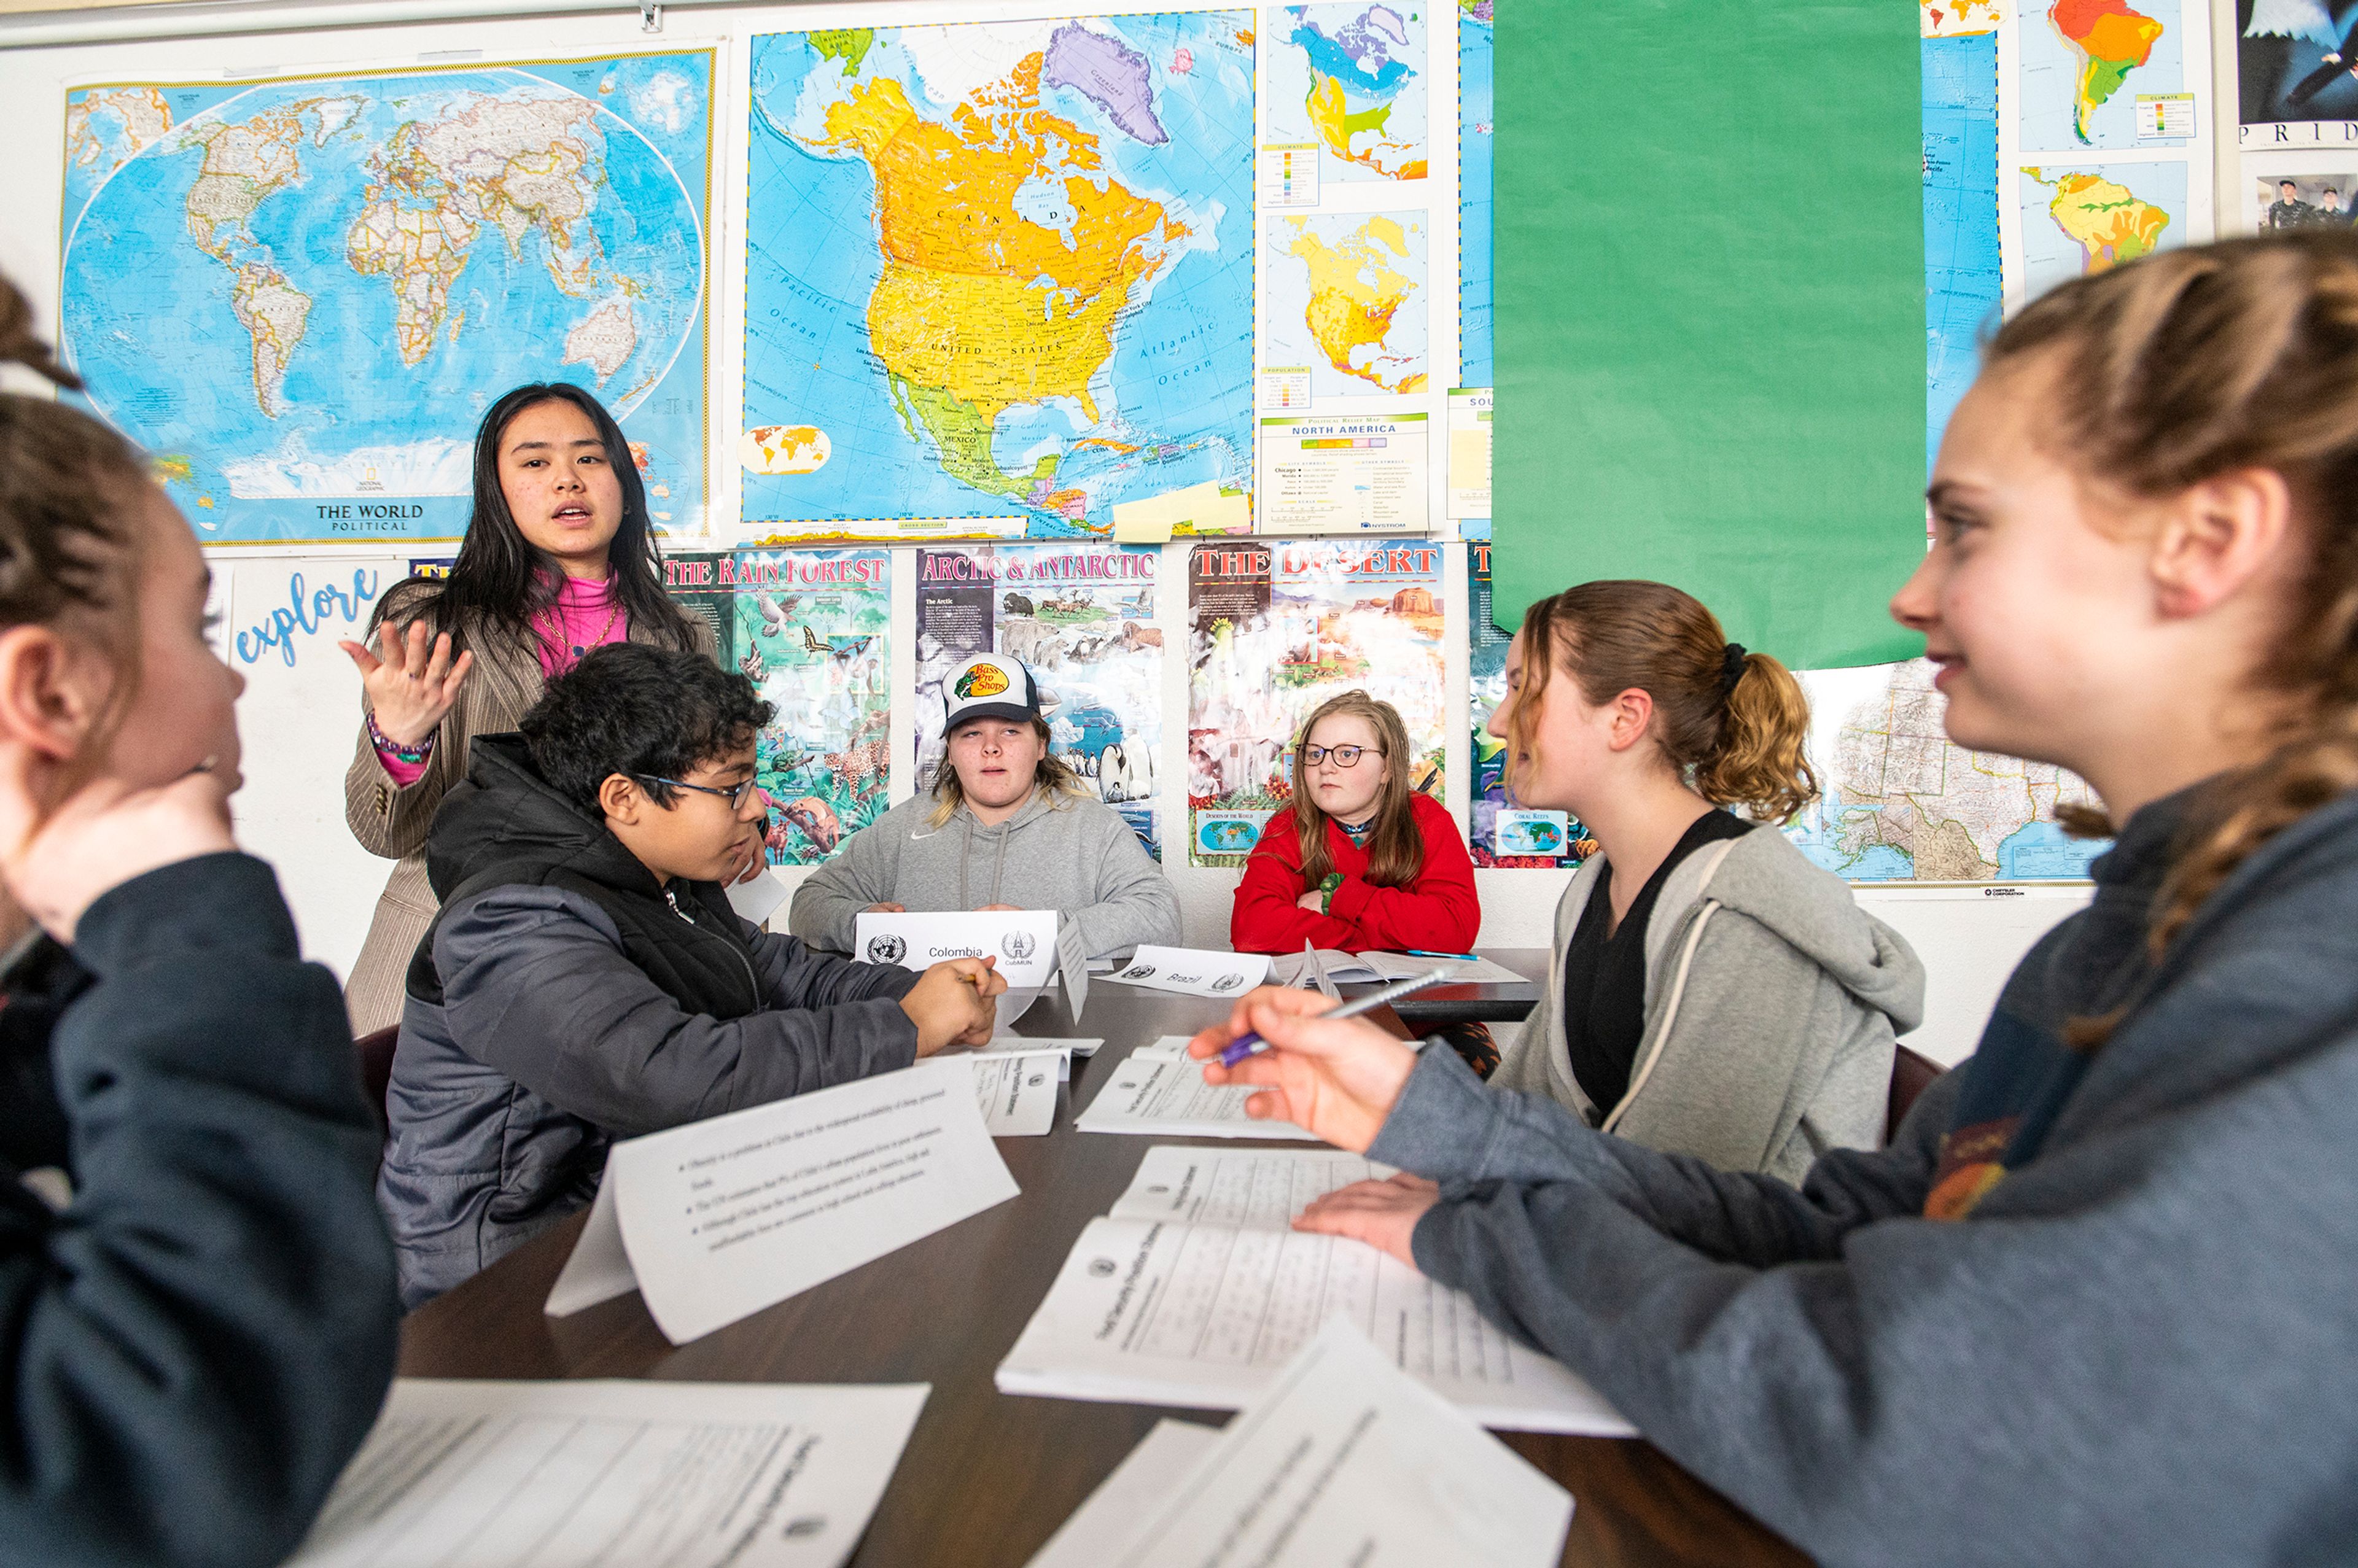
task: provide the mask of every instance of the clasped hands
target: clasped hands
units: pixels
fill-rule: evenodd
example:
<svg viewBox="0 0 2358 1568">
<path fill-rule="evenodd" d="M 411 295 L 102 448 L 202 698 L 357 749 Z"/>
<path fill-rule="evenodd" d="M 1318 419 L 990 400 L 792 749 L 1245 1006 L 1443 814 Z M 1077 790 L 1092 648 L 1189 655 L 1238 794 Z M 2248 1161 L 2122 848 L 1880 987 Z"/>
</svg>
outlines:
<svg viewBox="0 0 2358 1568">
<path fill-rule="evenodd" d="M 1320 1017 L 1336 1004 L 1322 995 L 1292 988 L 1262 987 L 1238 1000 L 1228 1021 L 1200 1033 L 1188 1043 L 1189 1055 L 1203 1061 L 1206 1084 L 1255 1086 L 1245 1109 L 1252 1119 L 1288 1120 L 1338 1146 L 1362 1154 L 1372 1144 L 1399 1098 L 1418 1060 L 1412 1047 L 1364 1019 L 1329 1020 Z M 1293 1221 L 1296 1229 L 1345 1236 L 1368 1243 L 1414 1268 L 1410 1242 L 1417 1222 L 1439 1197 L 1435 1184 L 1404 1173 L 1384 1181 L 1359 1182 L 1314 1200 Z M 1229 1043 L 1248 1032 L 1260 1035 L 1271 1048 L 1228 1068 L 1213 1058 Z"/>
</svg>

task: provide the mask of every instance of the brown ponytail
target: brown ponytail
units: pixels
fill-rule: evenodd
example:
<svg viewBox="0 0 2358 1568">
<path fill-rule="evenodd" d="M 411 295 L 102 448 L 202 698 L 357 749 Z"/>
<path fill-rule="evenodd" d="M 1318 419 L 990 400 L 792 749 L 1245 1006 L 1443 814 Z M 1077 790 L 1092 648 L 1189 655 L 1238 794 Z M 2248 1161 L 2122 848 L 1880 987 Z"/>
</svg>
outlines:
<svg viewBox="0 0 2358 1568">
<path fill-rule="evenodd" d="M 2077 470 L 2155 500 L 2241 468 L 2270 469 L 2287 481 L 2307 558 L 2255 677 L 2286 736 L 2262 761 L 2223 776 L 2198 796 L 2177 840 L 2148 936 L 2157 957 L 2235 869 L 2275 835 L 2358 784 L 2358 234 L 2320 228 L 2172 251 L 2062 285 L 2032 303 L 1997 332 L 1985 350 L 1985 370 L 2028 361 L 2050 375 L 2041 426 L 2050 449 Z M 2061 816 L 2076 832 L 2109 831 L 2102 814 L 2084 808 Z M 2078 1044 L 2100 1044 L 2111 1021 L 2096 1019 L 2072 1031 Z"/>
<path fill-rule="evenodd" d="M 1558 663 L 1576 681 L 1589 704 L 1601 705 L 1631 687 L 1647 691 L 1654 704 L 1651 736 L 1671 766 L 1714 805 L 1743 806 L 1756 820 L 1787 822 L 1818 796 L 1819 783 L 1803 752 L 1810 721 L 1807 701 L 1792 674 L 1775 657 L 1728 644 L 1717 619 L 1693 596 L 1661 582 L 1611 579 L 1583 584 L 1532 604 L 1522 621 L 1524 676 L 1509 720 L 1510 784 L 1537 749 L 1533 727 L 1541 692 Z"/>
</svg>

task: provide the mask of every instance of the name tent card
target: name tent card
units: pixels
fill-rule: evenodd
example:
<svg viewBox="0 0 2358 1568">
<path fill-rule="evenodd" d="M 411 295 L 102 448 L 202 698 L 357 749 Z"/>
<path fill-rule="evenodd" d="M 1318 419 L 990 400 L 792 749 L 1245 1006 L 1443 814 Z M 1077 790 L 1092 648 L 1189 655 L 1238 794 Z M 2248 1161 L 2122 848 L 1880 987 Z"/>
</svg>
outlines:
<svg viewBox="0 0 2358 1568">
<path fill-rule="evenodd" d="M 637 1287 L 658 1327 L 675 1345 L 697 1338 L 1015 1195 L 1018 1191 L 986 1128 L 975 1071 L 965 1060 L 939 1060 L 614 1144 L 587 1227 L 548 1296 L 546 1312 L 564 1316 Z"/>
<path fill-rule="evenodd" d="M 1110 981 L 1190 995 L 1221 998 L 1236 996 L 1262 983 L 1270 975 L 1271 962 L 1269 956 L 1142 945 L 1137 948 L 1130 962 L 1104 978 Z"/>
<path fill-rule="evenodd" d="M 917 971 L 953 958 L 995 957 L 995 968 L 1011 989 L 1043 988 L 1057 978 L 1059 915 L 1055 910 L 860 914 L 855 917 L 853 957 L 866 962 L 893 964 Z"/>
</svg>

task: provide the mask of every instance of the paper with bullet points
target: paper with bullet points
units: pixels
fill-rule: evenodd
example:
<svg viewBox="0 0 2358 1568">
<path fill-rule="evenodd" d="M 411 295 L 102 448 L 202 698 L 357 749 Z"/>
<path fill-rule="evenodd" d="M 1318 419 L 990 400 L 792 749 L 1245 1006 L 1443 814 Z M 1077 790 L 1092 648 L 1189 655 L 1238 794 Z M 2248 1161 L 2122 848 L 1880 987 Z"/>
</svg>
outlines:
<svg viewBox="0 0 2358 1568">
<path fill-rule="evenodd" d="M 938 1060 L 619 1143 L 612 1148 L 591 1218 L 549 1296 L 546 1312 L 560 1316 L 637 1287 L 659 1329 L 675 1344 L 692 1340 L 1015 1195 L 1019 1190 L 986 1130 L 970 1065 Z"/>
</svg>

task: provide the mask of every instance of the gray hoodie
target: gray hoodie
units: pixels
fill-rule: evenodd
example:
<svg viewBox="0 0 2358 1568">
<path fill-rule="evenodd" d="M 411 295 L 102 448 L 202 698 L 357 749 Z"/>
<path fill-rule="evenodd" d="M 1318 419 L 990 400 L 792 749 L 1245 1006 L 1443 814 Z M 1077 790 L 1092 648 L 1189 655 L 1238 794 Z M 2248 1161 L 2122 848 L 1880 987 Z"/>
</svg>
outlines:
<svg viewBox="0 0 2358 1568">
<path fill-rule="evenodd" d="M 913 796 L 846 841 L 840 853 L 805 881 L 793 898 L 789 919 L 792 935 L 813 946 L 850 953 L 856 915 L 877 903 L 898 903 L 913 912 L 969 911 L 994 903 L 1059 911 L 1079 935 L 1087 957 L 1123 958 L 1139 944 L 1179 945 L 1184 941 L 1178 903 L 1170 884 L 1121 816 L 1098 800 L 1036 790 L 1017 814 L 995 827 L 980 824 L 963 802 L 941 825 L 931 820 L 937 804 L 929 793 Z"/>
<path fill-rule="evenodd" d="M 1835 1147 L 1873 1148 L 1881 1143 L 1896 1037 L 1921 1022 L 1923 969 L 1898 934 L 1856 907 L 1846 883 L 1809 860 L 1780 834 L 1764 829 L 1704 846 L 1675 868 L 1665 882 L 1646 931 L 1646 1029 L 1621 1103 L 1600 1108 L 1582 1092 L 1570 1065 L 1564 1038 L 1563 957 L 1606 860 L 1595 856 L 1575 875 L 1559 904 L 1547 992 L 1491 1079 L 1495 1087 L 1552 1097 L 1593 1126 L 1664 1152 L 1693 1154 L 1724 1170 L 1764 1173 L 1797 1184 L 1818 1155 Z"/>
<path fill-rule="evenodd" d="M 1886 1152 L 1829 1153 L 1800 1191 L 1589 1132 L 1550 1101 L 1487 1090 L 1445 1050 L 1427 1049 L 1369 1154 L 1440 1181 L 1443 1199 L 1415 1227 L 1413 1256 L 1432 1279 L 1467 1290 L 1487 1316 L 1564 1359 L 1670 1454 L 1820 1560 L 1834 1565 L 2317 1565 L 2358 1563 L 2358 790 L 2289 827 L 2234 871 L 2155 961 L 2146 934 L 2176 826 L 2167 802 L 2139 811 L 2095 869 L 2095 900 L 2038 943 L 2006 984 L 1974 1056 L 1926 1090 Z M 2066 1021 L 2118 1013 L 2110 1040 L 2091 1054 L 2063 1044 Z"/>
</svg>

